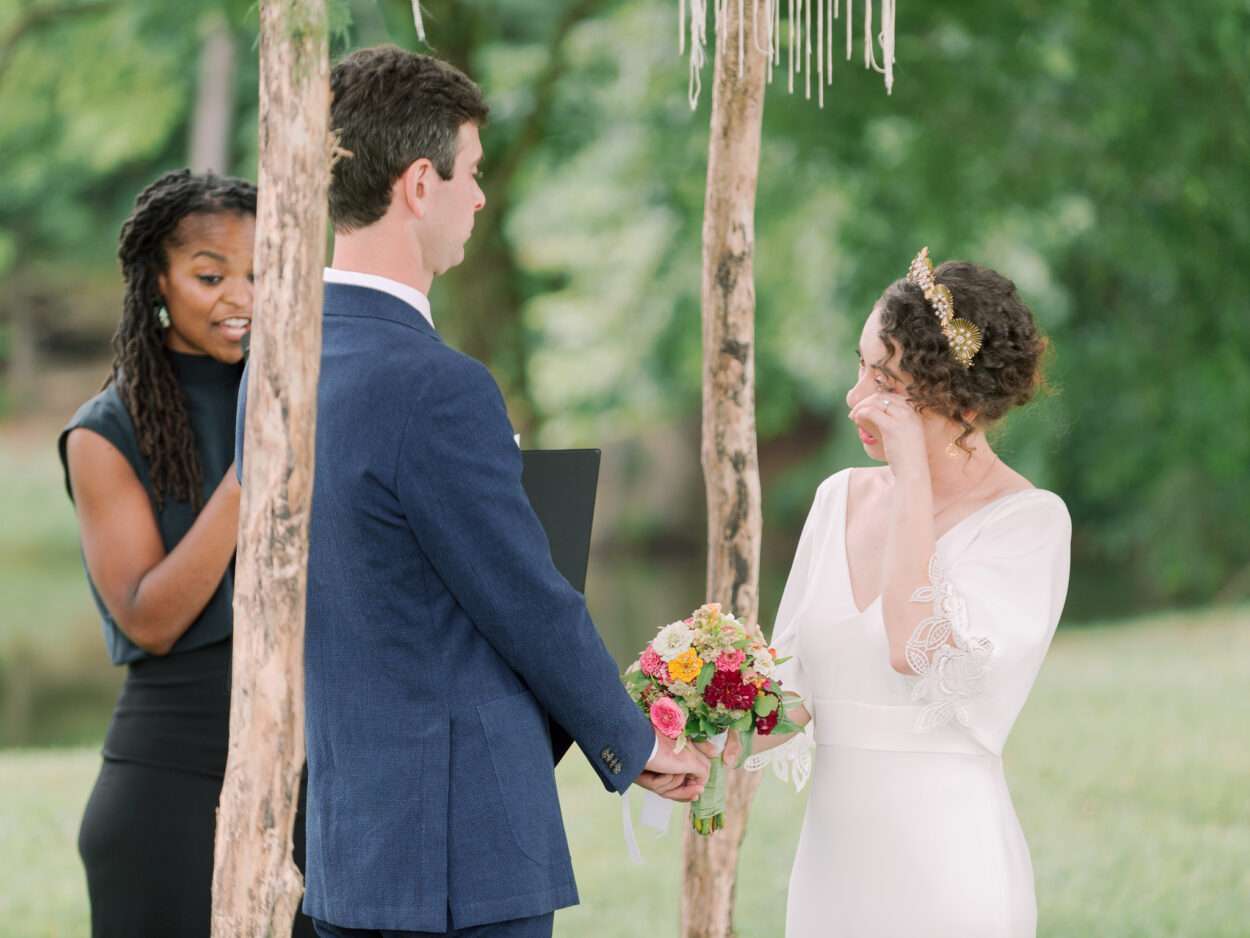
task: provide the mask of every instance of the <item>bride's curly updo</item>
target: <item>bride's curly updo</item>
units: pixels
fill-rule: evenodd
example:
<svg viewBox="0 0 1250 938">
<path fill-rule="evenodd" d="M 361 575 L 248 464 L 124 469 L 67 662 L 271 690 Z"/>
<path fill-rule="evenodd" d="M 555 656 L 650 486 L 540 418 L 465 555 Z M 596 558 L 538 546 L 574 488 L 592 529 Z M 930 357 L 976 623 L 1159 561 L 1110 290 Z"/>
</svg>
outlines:
<svg viewBox="0 0 1250 938">
<path fill-rule="evenodd" d="M 988 428 L 1014 408 L 1029 402 L 1043 385 L 1042 360 L 1049 343 L 1039 331 L 1030 310 L 1019 297 L 1013 282 L 988 268 L 964 261 L 947 261 L 934 270 L 936 281 L 946 286 L 952 293 L 955 315 L 976 325 L 981 330 L 983 344 L 969 368 L 964 368 L 952 356 L 939 321 L 920 288 L 903 277 L 889 286 L 880 300 L 881 339 L 891 360 L 898 348 L 902 352 L 897 365 L 913 378 L 906 393 L 921 410 L 928 409 L 945 416 L 965 428 L 957 443 L 962 449 L 965 438 L 976 430 Z M 970 412 L 975 415 L 970 422 L 964 415 Z"/>
</svg>

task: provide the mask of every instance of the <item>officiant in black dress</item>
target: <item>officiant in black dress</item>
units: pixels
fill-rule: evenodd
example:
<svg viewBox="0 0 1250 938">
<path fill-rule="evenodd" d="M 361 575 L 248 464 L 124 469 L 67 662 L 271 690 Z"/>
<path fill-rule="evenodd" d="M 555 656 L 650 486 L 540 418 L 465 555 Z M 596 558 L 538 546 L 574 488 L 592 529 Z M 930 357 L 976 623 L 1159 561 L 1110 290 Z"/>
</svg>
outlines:
<svg viewBox="0 0 1250 938">
<path fill-rule="evenodd" d="M 125 285 L 124 312 L 114 340 L 113 371 L 101 392 L 81 406 L 57 442 L 80 526 L 85 569 L 112 662 L 128 670 L 105 740 L 102 765 L 82 822 L 78 841 L 90 897 L 93 938 L 208 938 L 216 812 L 226 763 L 229 716 L 234 560 L 240 491 L 232 466 L 236 401 L 253 310 L 252 265 L 257 191 L 249 182 L 183 171 L 167 173 L 142 192 L 121 232 L 119 252 Z M 302 871 L 304 856 L 303 790 L 295 830 L 295 860 Z M 312 937 L 311 923 L 300 914 L 293 934 Z"/>
</svg>

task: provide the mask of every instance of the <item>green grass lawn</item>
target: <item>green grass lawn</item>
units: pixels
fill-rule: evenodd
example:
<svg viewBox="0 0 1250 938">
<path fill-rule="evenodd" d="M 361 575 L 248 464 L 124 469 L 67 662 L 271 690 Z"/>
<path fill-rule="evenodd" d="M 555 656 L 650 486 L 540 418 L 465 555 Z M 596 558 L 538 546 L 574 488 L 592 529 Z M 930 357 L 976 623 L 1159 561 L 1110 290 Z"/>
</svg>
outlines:
<svg viewBox="0 0 1250 938">
<path fill-rule="evenodd" d="M 1008 775 L 1036 865 L 1041 935 L 1053 938 L 1242 938 L 1250 933 L 1250 757 L 1246 728 L 1250 721 L 1250 610 L 1152 618 L 1141 623 L 1062 631 L 1007 750 Z M 77 822 L 97 765 L 93 750 L 55 750 L 0 753 L 0 938 L 87 935 L 84 884 L 74 847 Z M 559 769 L 564 807 L 584 904 L 557 916 L 558 937 L 675 936 L 680 864 L 679 825 L 662 841 L 640 832 L 646 864 L 631 866 L 622 841 L 619 799 L 604 792 L 589 767 L 575 753 Z M 781 936 L 784 892 L 803 809 L 803 798 L 768 777 L 754 805 L 738 890 L 740 938 Z M 940 792 L 923 793 L 940 811 Z"/>
</svg>

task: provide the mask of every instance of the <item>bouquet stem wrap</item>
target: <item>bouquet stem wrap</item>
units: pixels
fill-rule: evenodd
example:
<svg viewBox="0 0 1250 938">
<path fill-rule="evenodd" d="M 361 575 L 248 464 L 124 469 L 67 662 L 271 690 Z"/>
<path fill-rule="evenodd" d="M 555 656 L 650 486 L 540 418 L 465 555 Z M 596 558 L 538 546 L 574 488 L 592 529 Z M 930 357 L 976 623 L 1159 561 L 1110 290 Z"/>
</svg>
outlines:
<svg viewBox="0 0 1250 938">
<path fill-rule="evenodd" d="M 725 819 L 724 814 L 726 802 L 726 783 L 727 779 L 722 761 L 718 758 L 711 760 L 708 778 L 702 794 L 691 805 L 691 823 L 695 831 L 703 835 L 708 835 L 724 827 Z M 727 733 L 720 733 L 707 740 L 714 745 L 718 755 L 722 752 L 727 740 Z"/>
</svg>

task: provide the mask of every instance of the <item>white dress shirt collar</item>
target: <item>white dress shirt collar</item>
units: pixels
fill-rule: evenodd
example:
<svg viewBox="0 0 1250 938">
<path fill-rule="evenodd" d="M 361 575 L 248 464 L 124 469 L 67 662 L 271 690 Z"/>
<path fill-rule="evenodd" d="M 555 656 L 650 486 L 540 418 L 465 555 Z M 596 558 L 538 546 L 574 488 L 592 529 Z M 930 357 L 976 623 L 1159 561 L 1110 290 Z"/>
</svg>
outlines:
<svg viewBox="0 0 1250 938">
<path fill-rule="evenodd" d="M 424 293 L 410 286 L 382 276 L 327 267 L 324 270 L 324 282 L 364 287 L 387 293 L 403 301 L 418 310 L 432 327 L 434 326 L 430 301 Z"/>
</svg>

